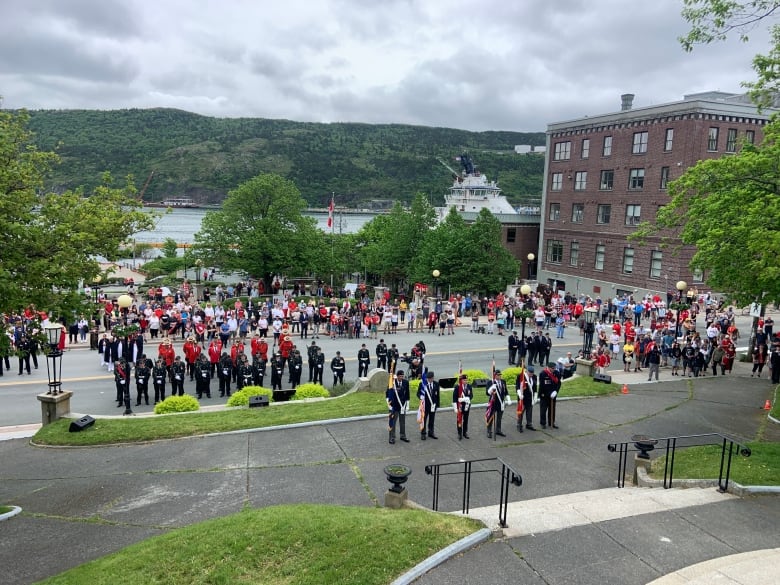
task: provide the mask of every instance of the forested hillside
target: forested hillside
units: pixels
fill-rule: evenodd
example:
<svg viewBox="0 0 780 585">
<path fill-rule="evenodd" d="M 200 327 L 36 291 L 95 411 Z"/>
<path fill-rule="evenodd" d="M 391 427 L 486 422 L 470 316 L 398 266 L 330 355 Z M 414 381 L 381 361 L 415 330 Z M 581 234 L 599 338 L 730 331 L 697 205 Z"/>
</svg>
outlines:
<svg viewBox="0 0 780 585">
<path fill-rule="evenodd" d="M 459 171 L 455 156 L 468 150 L 480 170 L 491 179 L 497 178 L 508 199 L 516 204 L 541 197 L 543 156 L 514 154 L 514 144 L 544 145 L 544 133 L 474 132 L 452 129 L 402 125 L 375 125 L 351 123 L 320 124 L 255 118 L 213 118 L 173 109 L 30 111 L 30 125 L 40 149 L 57 151 L 63 161 L 52 173 L 48 187 L 55 190 L 96 186 L 103 171 L 110 171 L 117 179 L 132 173 L 139 190 L 154 171 L 143 199 L 154 202 L 172 196 L 189 196 L 202 203 L 220 203 L 227 191 L 261 172 L 275 172 L 294 181 L 311 207 L 325 207 L 332 191 L 340 205 L 364 206 L 372 199 L 410 200 L 416 192 L 428 193 L 433 204 L 440 204 L 451 182 L 451 173 L 437 160 L 437 156 Z"/>
</svg>

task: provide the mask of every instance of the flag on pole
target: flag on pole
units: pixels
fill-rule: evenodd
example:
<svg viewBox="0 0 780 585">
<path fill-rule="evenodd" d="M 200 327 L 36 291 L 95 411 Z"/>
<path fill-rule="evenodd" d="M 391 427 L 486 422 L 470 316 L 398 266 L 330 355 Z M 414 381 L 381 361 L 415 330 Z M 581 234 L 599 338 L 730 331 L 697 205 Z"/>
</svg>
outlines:
<svg viewBox="0 0 780 585">
<path fill-rule="evenodd" d="M 334 198 L 332 195 L 328 208 L 328 214 L 327 227 L 332 229 L 333 228 L 333 224 L 334 202 Z"/>
<path fill-rule="evenodd" d="M 424 432 L 425 427 L 426 405 L 426 396 L 429 393 L 427 377 L 427 371 L 423 371 L 422 375 L 420 388 L 422 396 L 421 395 L 417 416 L 417 420 L 420 432 Z"/>
<path fill-rule="evenodd" d="M 493 423 L 495 415 L 497 405 L 495 404 L 494 395 L 490 395 L 486 409 L 485 414 L 486 425 L 489 429 Z M 495 364 L 495 359 L 494 356 L 492 360 L 491 371 L 491 377 L 488 388 L 492 385 L 495 378 L 495 373 L 496 369 Z"/>
</svg>

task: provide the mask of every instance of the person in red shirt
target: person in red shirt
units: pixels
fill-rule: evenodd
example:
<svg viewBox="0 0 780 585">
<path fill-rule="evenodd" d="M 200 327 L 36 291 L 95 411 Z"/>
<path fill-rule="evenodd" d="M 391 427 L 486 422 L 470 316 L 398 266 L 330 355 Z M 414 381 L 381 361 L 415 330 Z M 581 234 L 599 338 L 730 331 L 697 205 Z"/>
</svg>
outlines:
<svg viewBox="0 0 780 585">
<path fill-rule="evenodd" d="M 211 368 L 211 378 L 213 378 L 222 351 L 222 342 L 217 338 L 213 338 L 209 345 L 208 353 L 209 360 Z"/>
<path fill-rule="evenodd" d="M 172 344 L 170 340 L 166 338 L 160 344 L 158 350 L 158 354 L 164 361 L 169 371 L 174 361 L 176 356 L 175 351 Z"/>
</svg>

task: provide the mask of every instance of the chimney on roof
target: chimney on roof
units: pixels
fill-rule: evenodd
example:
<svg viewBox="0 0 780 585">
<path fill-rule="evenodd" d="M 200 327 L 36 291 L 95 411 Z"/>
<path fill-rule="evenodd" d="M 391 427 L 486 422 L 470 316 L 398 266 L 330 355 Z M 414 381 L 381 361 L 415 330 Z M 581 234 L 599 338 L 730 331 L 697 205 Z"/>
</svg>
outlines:
<svg viewBox="0 0 780 585">
<path fill-rule="evenodd" d="M 632 109 L 633 101 L 635 95 L 628 93 L 621 95 L 621 111 L 627 111 Z"/>
</svg>

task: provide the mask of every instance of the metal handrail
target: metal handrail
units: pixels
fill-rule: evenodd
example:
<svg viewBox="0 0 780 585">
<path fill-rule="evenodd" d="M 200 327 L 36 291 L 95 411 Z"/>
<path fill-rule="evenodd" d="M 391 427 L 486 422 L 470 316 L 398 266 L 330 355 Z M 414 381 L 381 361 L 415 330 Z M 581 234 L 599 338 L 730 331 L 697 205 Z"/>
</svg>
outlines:
<svg viewBox="0 0 780 585">
<path fill-rule="evenodd" d="M 507 528 L 506 520 L 507 514 L 509 485 L 522 486 L 522 476 L 499 457 L 494 457 L 442 463 L 434 463 L 425 466 L 426 474 L 433 476 L 433 486 L 432 509 L 438 512 L 440 477 L 448 475 L 463 475 L 462 514 L 468 514 L 470 506 L 471 474 L 476 473 L 489 473 L 496 472 L 501 473 L 501 482 L 499 498 L 499 526 Z M 501 463 L 501 470 L 495 469 L 481 469 L 473 470 L 472 463 L 479 463 L 489 461 L 497 461 Z M 462 470 L 441 472 L 441 467 L 462 466 Z"/>
<path fill-rule="evenodd" d="M 647 449 L 648 442 L 639 442 L 635 438 L 627 442 L 608 444 L 607 448 L 611 452 L 618 452 L 619 456 L 618 477 L 617 488 L 624 488 L 628 452 L 640 452 L 646 455 L 648 450 L 653 450 L 656 444 L 665 443 L 665 460 L 663 486 L 665 490 L 672 487 L 675 455 L 678 448 L 721 444 L 721 457 L 718 480 L 718 490 L 723 493 L 727 492 L 729 480 L 733 453 L 738 453 L 744 457 L 750 457 L 751 449 L 747 446 L 731 438 L 719 433 L 699 434 L 651 439 L 652 445 Z M 677 445 L 680 440 L 693 441 L 682 445 Z"/>
</svg>

